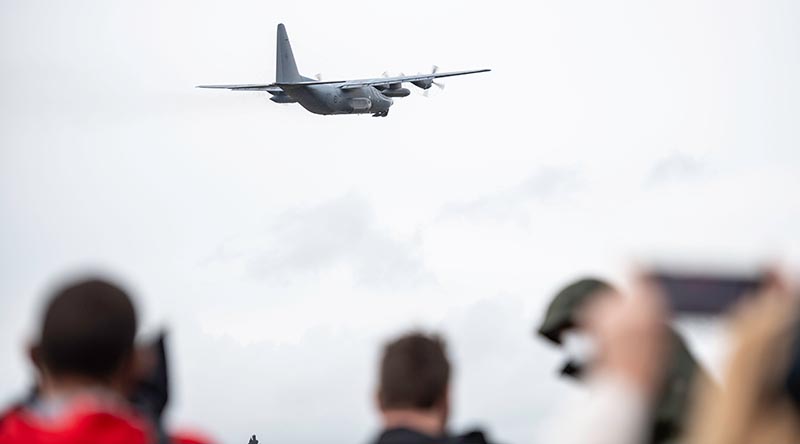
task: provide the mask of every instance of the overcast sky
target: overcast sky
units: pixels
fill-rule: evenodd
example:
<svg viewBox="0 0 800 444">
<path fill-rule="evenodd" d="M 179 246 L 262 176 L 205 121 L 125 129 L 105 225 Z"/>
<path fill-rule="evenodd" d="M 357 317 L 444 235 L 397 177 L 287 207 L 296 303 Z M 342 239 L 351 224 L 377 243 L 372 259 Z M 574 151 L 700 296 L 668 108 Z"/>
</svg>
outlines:
<svg viewBox="0 0 800 444">
<path fill-rule="evenodd" d="M 454 426 L 481 425 L 503 443 L 531 442 L 554 402 L 571 387 L 554 376 L 561 357 L 531 333 L 552 293 L 571 279 L 591 272 L 623 284 L 628 264 L 658 256 L 751 261 L 774 258 L 800 266 L 800 208 L 796 201 L 800 169 L 800 6 L 794 1 L 446 1 L 403 5 L 395 2 L 136 1 L 73 1 L 5 0 L 0 7 L 0 218 L 0 400 L 10 401 L 32 380 L 22 352 L 44 295 L 55 281 L 72 274 L 100 270 L 121 278 L 136 295 L 147 333 L 164 324 L 172 330 L 175 394 L 171 417 L 175 425 L 199 425 L 228 444 L 243 443 L 255 432 L 269 443 L 364 443 L 378 430 L 372 402 L 378 347 L 391 336 L 412 327 L 444 331 L 456 366 Z M 301 73 L 331 79 L 425 72 L 435 63 L 443 70 L 491 68 L 491 73 L 447 79 L 447 89 L 397 100 L 388 117 L 311 115 L 297 105 L 274 105 L 264 93 L 199 90 L 197 84 L 272 82 L 274 75 L 275 26 L 285 22 Z M 691 338 L 705 358 L 716 353 L 700 332 Z"/>
</svg>

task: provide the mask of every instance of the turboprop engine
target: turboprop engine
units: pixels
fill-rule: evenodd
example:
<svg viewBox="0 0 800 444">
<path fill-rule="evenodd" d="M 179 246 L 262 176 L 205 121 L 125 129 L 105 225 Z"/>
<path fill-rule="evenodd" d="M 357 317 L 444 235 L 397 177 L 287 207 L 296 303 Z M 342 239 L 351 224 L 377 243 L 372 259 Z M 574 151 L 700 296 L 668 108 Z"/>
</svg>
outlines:
<svg viewBox="0 0 800 444">
<path fill-rule="evenodd" d="M 418 87 L 425 90 L 429 89 L 433 84 L 433 80 L 431 79 L 424 79 L 422 80 L 418 80 L 411 83 Z"/>
<path fill-rule="evenodd" d="M 434 85 L 441 89 L 444 89 L 444 85 L 435 81 L 432 77 L 428 79 L 424 79 L 411 82 L 411 83 L 420 88 L 424 90 L 428 90 Z M 438 66 L 434 65 L 431 74 L 435 75 L 438 71 Z"/>
</svg>

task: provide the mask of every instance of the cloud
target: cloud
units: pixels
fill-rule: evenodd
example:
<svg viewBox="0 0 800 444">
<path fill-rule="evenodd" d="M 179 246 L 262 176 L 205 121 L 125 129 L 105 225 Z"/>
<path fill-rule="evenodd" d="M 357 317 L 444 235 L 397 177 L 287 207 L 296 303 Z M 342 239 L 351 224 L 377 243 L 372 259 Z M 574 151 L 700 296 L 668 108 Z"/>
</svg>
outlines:
<svg viewBox="0 0 800 444">
<path fill-rule="evenodd" d="M 650 170 L 645 179 L 645 185 L 651 186 L 655 186 L 678 181 L 691 180 L 700 176 L 704 172 L 705 167 L 701 162 L 690 156 L 679 152 L 675 152 L 657 161 Z"/>
<path fill-rule="evenodd" d="M 580 181 L 577 173 L 574 169 L 557 167 L 546 167 L 538 170 L 522 182 L 514 186 L 470 200 L 446 204 L 441 212 L 441 217 L 475 218 L 501 220 L 515 220 L 522 224 L 527 224 L 528 220 L 527 206 L 532 203 L 549 203 L 569 195 L 580 188 Z"/>
<path fill-rule="evenodd" d="M 337 267 L 343 266 L 349 269 L 356 283 L 374 288 L 411 288 L 433 281 L 433 275 L 426 268 L 422 260 L 421 243 L 418 237 L 408 239 L 393 235 L 376 220 L 372 207 L 364 198 L 353 194 L 346 195 L 314 206 L 289 209 L 271 219 L 264 234 L 245 240 L 245 246 L 237 246 L 243 239 L 221 245 L 209 261 L 243 261 L 245 268 L 251 276 L 276 282 L 287 283 L 297 278 L 305 279 Z"/>
</svg>

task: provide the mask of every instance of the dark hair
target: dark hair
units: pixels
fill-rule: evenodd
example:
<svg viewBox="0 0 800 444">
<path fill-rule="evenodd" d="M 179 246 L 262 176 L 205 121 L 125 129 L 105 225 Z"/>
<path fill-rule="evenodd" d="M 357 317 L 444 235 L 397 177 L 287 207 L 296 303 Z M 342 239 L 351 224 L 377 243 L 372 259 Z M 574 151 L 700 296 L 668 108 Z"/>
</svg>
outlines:
<svg viewBox="0 0 800 444">
<path fill-rule="evenodd" d="M 42 325 L 39 350 L 41 362 L 46 370 L 55 376 L 75 375 L 99 379 L 106 379 L 114 374 L 132 353 L 137 324 L 135 311 L 131 300 L 122 289 L 108 282 L 98 279 L 89 279 L 70 284 L 54 293 L 45 310 Z"/>
<path fill-rule="evenodd" d="M 445 397 L 450 377 L 450 364 L 445 353 L 444 341 L 436 335 L 428 336 L 418 332 L 414 332 L 403 336 L 386 345 L 383 354 L 380 371 L 379 401 L 382 409 L 402 408 L 423 409 L 431 409 Z"/>
</svg>

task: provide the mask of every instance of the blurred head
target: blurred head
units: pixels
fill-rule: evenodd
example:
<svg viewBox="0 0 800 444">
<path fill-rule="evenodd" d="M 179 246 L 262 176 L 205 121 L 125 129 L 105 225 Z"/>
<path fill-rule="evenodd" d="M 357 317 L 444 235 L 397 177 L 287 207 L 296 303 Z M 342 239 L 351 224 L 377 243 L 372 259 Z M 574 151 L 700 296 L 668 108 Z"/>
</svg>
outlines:
<svg viewBox="0 0 800 444">
<path fill-rule="evenodd" d="M 67 381 L 97 385 L 116 386 L 132 364 L 134 341 L 137 328 L 137 317 L 132 303 L 125 291 L 111 283 L 98 279 L 88 279 L 69 284 L 55 292 L 46 306 L 41 324 L 39 342 L 32 350 L 33 361 L 42 373 L 46 382 L 55 385 Z"/>
<path fill-rule="evenodd" d="M 544 319 L 537 332 L 550 341 L 558 345 L 563 345 L 564 333 L 580 327 L 580 313 L 596 296 L 613 292 L 613 287 L 604 281 L 593 278 L 583 278 L 571 283 L 559 291 L 548 306 Z"/>
<path fill-rule="evenodd" d="M 536 332 L 553 343 L 565 349 L 568 356 L 566 361 L 561 370 L 562 375 L 578 377 L 583 374 L 587 365 L 595 353 L 593 342 L 585 330 L 584 314 L 604 296 L 612 295 L 616 292 L 611 285 L 601 280 L 593 278 L 583 278 L 571 283 L 558 292 L 549 305 L 542 323 Z"/>
<path fill-rule="evenodd" d="M 446 422 L 449 410 L 449 398 L 450 364 L 446 355 L 444 342 L 437 336 L 415 332 L 403 336 L 386 345 L 381 359 L 378 392 L 378 404 L 385 421 L 391 422 L 391 418 L 418 416 L 424 415 L 435 422 L 440 434 Z M 402 411 L 408 415 L 401 415 Z"/>
</svg>

